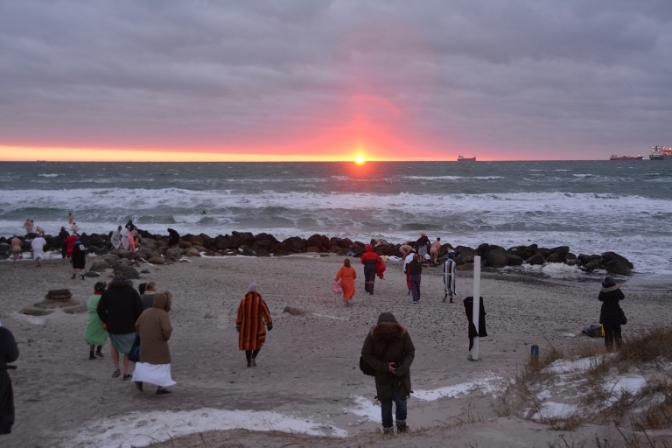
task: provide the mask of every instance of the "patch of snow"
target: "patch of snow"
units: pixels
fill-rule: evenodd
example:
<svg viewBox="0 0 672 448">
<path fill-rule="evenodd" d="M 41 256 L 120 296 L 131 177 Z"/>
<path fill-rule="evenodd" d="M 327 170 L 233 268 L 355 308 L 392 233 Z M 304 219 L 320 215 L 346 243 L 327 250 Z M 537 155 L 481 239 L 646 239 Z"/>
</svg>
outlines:
<svg viewBox="0 0 672 448">
<path fill-rule="evenodd" d="M 360 396 L 357 396 L 354 398 L 355 402 L 355 407 L 344 408 L 344 412 L 348 413 L 352 413 L 359 416 L 364 417 L 369 420 L 376 422 L 380 422 L 382 417 L 381 412 L 380 406 L 376 405 L 372 402 L 364 397 Z"/>
<path fill-rule="evenodd" d="M 532 416 L 532 420 L 536 420 L 536 421 L 548 419 L 563 418 L 567 418 L 577 411 L 577 406 L 572 404 L 560 403 L 547 401 L 542 404 L 538 412 Z"/>
<path fill-rule="evenodd" d="M 494 376 L 475 380 L 474 381 L 448 386 L 432 390 L 417 390 L 411 395 L 415 398 L 426 401 L 433 401 L 444 397 L 453 398 L 461 395 L 470 393 L 476 390 L 480 390 L 486 394 L 493 394 L 500 389 L 497 384 L 502 382 L 505 378 Z"/>
<path fill-rule="evenodd" d="M 625 391 L 633 395 L 637 394 L 647 383 L 646 379 L 640 375 L 632 375 L 628 376 L 624 376 L 618 377 L 606 382 L 604 385 L 604 389 L 615 395 L 609 400 L 614 403 Z"/>
</svg>

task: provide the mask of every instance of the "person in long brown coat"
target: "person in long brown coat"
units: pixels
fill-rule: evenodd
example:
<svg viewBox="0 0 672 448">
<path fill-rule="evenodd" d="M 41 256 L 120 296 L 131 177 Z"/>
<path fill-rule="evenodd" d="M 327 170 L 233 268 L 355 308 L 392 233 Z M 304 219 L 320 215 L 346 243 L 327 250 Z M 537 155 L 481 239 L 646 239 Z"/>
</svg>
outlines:
<svg viewBox="0 0 672 448">
<path fill-rule="evenodd" d="M 133 376 L 133 380 L 139 390 L 143 390 L 142 383 L 146 382 L 157 385 L 157 394 L 166 394 L 171 392 L 164 388 L 175 384 L 171 377 L 171 357 L 168 342 L 173 330 L 168 312 L 170 311 L 172 304 L 172 295 L 167 291 L 154 294 L 152 307 L 142 312 L 135 325 L 140 337 L 140 362 L 136 363 L 136 367 Z"/>
<path fill-rule="evenodd" d="M 236 322 L 236 328 L 239 333 L 239 350 L 245 350 L 247 362 L 247 367 L 256 366 L 256 358 L 266 339 L 266 327 L 270 332 L 273 327 L 271 316 L 268 308 L 265 302 L 259 293 L 256 282 L 252 282 L 249 287 L 244 299 L 239 304 Z"/>
</svg>

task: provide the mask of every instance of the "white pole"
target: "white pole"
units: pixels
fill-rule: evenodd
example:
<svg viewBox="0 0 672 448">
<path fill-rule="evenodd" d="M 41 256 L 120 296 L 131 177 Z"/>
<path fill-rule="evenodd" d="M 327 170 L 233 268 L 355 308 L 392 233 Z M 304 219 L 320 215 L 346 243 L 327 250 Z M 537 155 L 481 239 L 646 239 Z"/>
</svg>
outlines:
<svg viewBox="0 0 672 448">
<path fill-rule="evenodd" d="M 475 327 L 477 333 L 479 333 L 480 296 L 480 286 L 481 264 L 481 257 L 477 255 L 474 257 L 473 280 L 473 304 L 472 321 Z M 471 360 L 477 361 L 479 358 L 479 338 L 478 336 L 474 338 L 471 356 Z"/>
</svg>

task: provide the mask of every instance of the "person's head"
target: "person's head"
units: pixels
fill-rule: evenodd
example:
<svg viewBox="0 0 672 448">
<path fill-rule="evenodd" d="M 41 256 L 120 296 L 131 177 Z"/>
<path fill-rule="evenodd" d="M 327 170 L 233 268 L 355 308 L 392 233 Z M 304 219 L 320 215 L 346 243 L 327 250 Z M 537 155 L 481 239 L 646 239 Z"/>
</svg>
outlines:
<svg viewBox="0 0 672 448">
<path fill-rule="evenodd" d="M 60 231 L 63 232 L 67 232 L 67 231 L 64 226 L 62 226 Z"/>
<path fill-rule="evenodd" d="M 420 234 L 421 237 L 425 237 L 426 235 L 426 233 L 422 232 Z"/>
<path fill-rule="evenodd" d="M 248 288 L 248 292 L 258 292 L 258 287 L 257 283 L 253 281 L 249 286 Z"/>
<path fill-rule="evenodd" d="M 440 237 L 437 237 L 436 241 L 440 241 Z"/>
<path fill-rule="evenodd" d="M 377 322 L 379 324 L 384 322 L 397 323 L 397 321 L 393 314 L 390 312 L 384 312 L 379 315 Z"/>
<path fill-rule="evenodd" d="M 371 244 L 367 244 L 365 248 L 366 252 L 373 252 L 373 246 Z"/>
<path fill-rule="evenodd" d="M 144 294 L 145 294 L 147 285 L 147 283 L 140 283 L 138 286 L 138 290 L 141 295 Z"/>
<path fill-rule="evenodd" d="M 351 262 L 349 258 L 345 258 L 343 264 L 346 267 L 351 267 Z"/>
<path fill-rule="evenodd" d="M 611 276 L 606 276 L 602 282 L 602 286 L 606 288 L 612 287 L 616 285 L 615 281 L 614 280 Z"/>
<path fill-rule="evenodd" d="M 67 214 L 70 216 L 73 214 L 70 212 Z"/>
<path fill-rule="evenodd" d="M 145 292 L 155 292 L 156 290 L 156 282 L 152 281 L 151 281 L 146 284 Z"/>
<path fill-rule="evenodd" d="M 103 281 L 101 281 L 94 284 L 94 293 L 98 295 L 100 295 L 105 291 L 107 287 L 107 283 Z"/>
<path fill-rule="evenodd" d="M 118 227 L 118 231 L 121 231 L 122 230 L 122 226 L 120 224 Z"/>
<path fill-rule="evenodd" d="M 152 307 L 162 309 L 169 312 L 172 306 L 172 294 L 167 291 L 162 291 L 154 294 L 152 302 Z"/>
</svg>

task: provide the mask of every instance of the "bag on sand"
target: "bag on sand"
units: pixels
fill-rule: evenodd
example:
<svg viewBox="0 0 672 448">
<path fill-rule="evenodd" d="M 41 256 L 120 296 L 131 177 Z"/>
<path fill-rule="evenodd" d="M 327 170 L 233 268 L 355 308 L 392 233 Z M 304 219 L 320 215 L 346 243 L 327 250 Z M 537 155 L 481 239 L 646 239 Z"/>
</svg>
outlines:
<svg viewBox="0 0 672 448">
<path fill-rule="evenodd" d="M 332 285 L 332 291 L 336 294 L 342 294 L 343 292 L 340 282 L 338 282 L 334 281 Z"/>
<path fill-rule="evenodd" d="M 604 330 L 602 325 L 594 324 L 592 324 L 588 327 L 584 327 L 582 331 L 582 332 L 590 337 L 597 338 L 604 337 Z"/>
<path fill-rule="evenodd" d="M 136 362 L 140 362 L 140 336 L 136 335 L 134 342 L 129 353 L 128 352 L 128 357 L 129 361 Z"/>
</svg>

